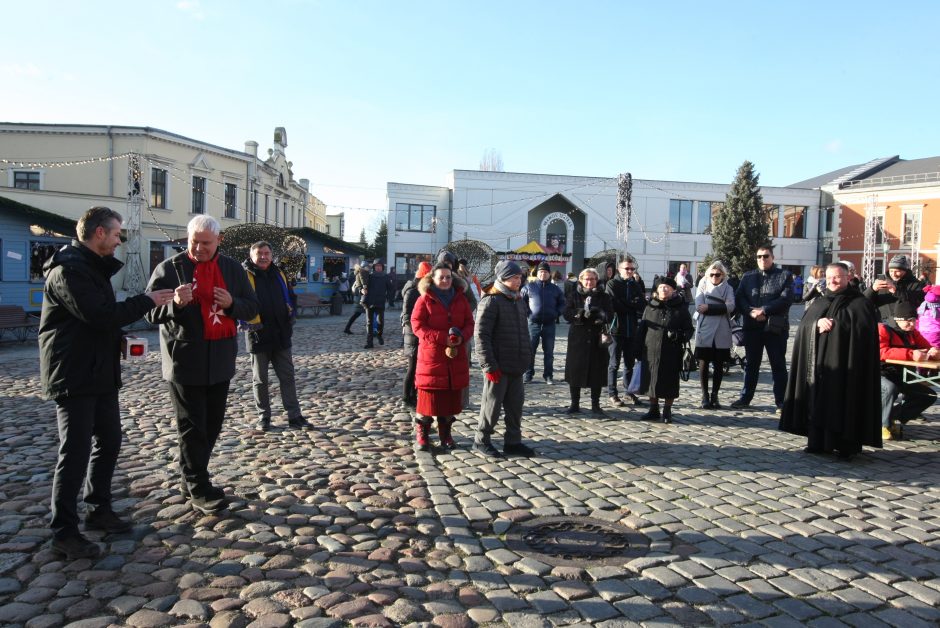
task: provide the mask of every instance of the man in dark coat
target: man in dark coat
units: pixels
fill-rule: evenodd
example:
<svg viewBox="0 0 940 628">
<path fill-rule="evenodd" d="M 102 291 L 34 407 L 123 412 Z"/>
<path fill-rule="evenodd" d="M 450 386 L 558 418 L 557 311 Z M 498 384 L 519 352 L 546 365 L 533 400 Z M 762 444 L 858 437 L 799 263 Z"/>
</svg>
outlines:
<svg viewBox="0 0 940 628">
<path fill-rule="evenodd" d="M 828 266 L 826 270 L 827 289 L 824 294 L 816 299 L 803 316 L 794 341 L 790 372 L 779 429 L 787 432 L 808 437 L 807 453 L 838 453 L 841 458 L 848 459 L 861 451 L 863 445 L 882 447 L 879 349 L 877 315 L 871 302 L 849 283 L 847 270 L 840 262 Z"/>
<path fill-rule="evenodd" d="M 554 350 L 556 335 L 556 319 L 562 314 L 565 304 L 565 297 L 563 291 L 551 281 L 551 271 L 548 263 L 542 261 L 537 268 L 537 280 L 526 282 L 519 292 L 528 312 L 529 327 L 528 329 L 531 342 L 531 361 L 524 377 L 524 383 L 531 383 L 535 369 L 535 355 L 541 341 L 543 352 L 543 377 L 546 384 L 553 385 L 553 372 Z"/>
<path fill-rule="evenodd" d="M 271 407 L 269 389 L 269 365 L 273 367 L 279 382 L 283 404 L 291 427 L 304 428 L 309 426 L 301 411 L 296 392 L 295 373 L 291 351 L 293 326 L 295 321 L 296 297 L 284 272 L 273 263 L 271 246 L 268 242 L 260 241 L 251 245 L 248 259 L 243 263 L 258 300 L 260 314 L 247 324 L 246 345 L 251 356 L 253 394 L 259 421 L 258 428 L 263 431 L 269 430 L 271 423 Z"/>
<path fill-rule="evenodd" d="M 501 411 L 505 411 L 504 454 L 530 457 L 536 452 L 521 442 L 521 422 L 524 399 L 523 374 L 530 363 L 530 346 L 525 309 L 519 294 L 523 278 L 522 269 L 513 261 L 501 261 L 495 268 L 495 281 L 491 289 L 481 298 L 477 311 L 477 321 L 475 329 L 475 340 L 480 356 L 480 366 L 485 376 L 481 398 L 479 420 L 473 448 L 488 456 L 500 457 L 500 451 L 492 445 L 491 440 Z"/>
<path fill-rule="evenodd" d="M 636 358 L 635 338 L 639 319 L 646 305 L 645 288 L 642 280 L 638 278 L 636 261 L 630 258 L 619 261 L 617 276 L 607 283 L 606 292 L 610 297 L 616 318 L 616 325 L 612 325 L 613 342 L 608 347 L 609 354 L 607 384 L 610 404 L 615 407 L 622 407 L 626 404 L 619 398 L 617 386 L 617 375 L 622 357 L 624 366 L 623 387 L 625 392 L 632 375 Z M 644 405 L 635 394 L 630 394 L 634 405 Z"/>
<path fill-rule="evenodd" d="M 402 298 L 402 311 L 400 320 L 402 328 L 403 344 L 407 361 L 407 366 L 403 380 L 403 400 L 406 405 L 412 408 L 416 407 L 417 401 L 417 392 L 415 381 L 419 342 L 413 331 L 411 324 L 411 314 L 420 295 L 417 283 L 431 271 L 431 263 L 422 260 L 419 265 L 414 277 L 406 282 L 401 292 Z"/>
<path fill-rule="evenodd" d="M 79 533 L 77 503 L 79 491 L 85 478 L 84 500 L 88 507 L 85 528 L 111 533 L 128 532 L 132 526 L 112 511 L 111 483 L 122 440 L 118 394 L 121 385 L 120 362 L 122 327 L 138 319 L 154 306 L 168 303 L 173 297 L 172 290 L 158 290 L 117 302 L 109 279 L 124 266 L 113 254 L 120 241 L 122 216 L 108 208 L 92 207 L 77 222 L 77 240 L 59 250 L 44 265 L 45 283 L 38 338 L 42 397 L 55 401 L 60 442 L 52 489 L 52 549 L 70 559 L 92 558 L 100 554 L 99 546 Z"/>
<path fill-rule="evenodd" d="M 238 350 L 236 320 L 251 320 L 258 314 L 258 302 L 244 269 L 238 262 L 218 252 L 221 230 L 218 221 L 207 215 L 197 215 L 188 224 L 188 250 L 161 262 L 154 271 L 150 280 L 150 289 L 170 288 L 176 292 L 173 301 L 148 313 L 146 319 L 153 324 L 159 324 L 163 372 L 176 413 L 182 478 L 181 491 L 196 511 L 208 514 L 224 509 L 228 503 L 223 490 L 211 484 L 208 469 L 211 454 L 222 427 L 230 381 L 235 373 L 235 361 Z"/>
<path fill-rule="evenodd" d="M 373 264 L 371 273 L 363 290 L 363 303 L 367 316 L 367 340 L 365 348 L 373 348 L 373 337 L 377 338 L 380 345 L 384 345 L 384 316 L 388 294 L 392 289 L 389 277 L 384 271 L 384 263 L 377 258 Z"/>
<path fill-rule="evenodd" d="M 731 404 L 731 408 L 740 409 L 748 407 L 755 393 L 761 362 L 765 348 L 771 366 L 774 398 L 778 413 L 782 405 L 787 382 L 786 348 L 789 329 L 788 311 L 792 303 L 792 277 L 789 272 L 774 265 L 773 246 L 766 245 L 758 248 L 756 253 L 758 269 L 746 272 L 736 292 L 736 311 L 741 314 L 746 358 L 746 367 L 743 387 L 739 399 Z"/>
<path fill-rule="evenodd" d="M 909 258 L 905 255 L 895 255 L 888 264 L 888 278 L 876 279 L 871 287 L 865 290 L 865 296 L 871 300 L 879 310 L 879 319 L 890 323 L 895 317 L 895 311 L 898 304 L 903 302 L 911 304 L 915 310 L 921 305 L 925 297 L 924 288 L 926 284 L 915 278 L 911 270 L 911 264 Z"/>
</svg>

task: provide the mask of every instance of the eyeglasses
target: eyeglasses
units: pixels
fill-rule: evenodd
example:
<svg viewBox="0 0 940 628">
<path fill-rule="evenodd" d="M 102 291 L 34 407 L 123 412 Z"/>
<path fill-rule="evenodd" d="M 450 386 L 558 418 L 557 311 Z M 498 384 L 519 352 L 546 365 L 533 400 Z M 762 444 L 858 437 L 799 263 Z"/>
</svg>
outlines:
<svg viewBox="0 0 940 628">
<path fill-rule="evenodd" d="M 756 258 L 761 259 L 769 258 L 772 256 L 769 254 L 757 254 Z"/>
<path fill-rule="evenodd" d="M 710 273 L 709 276 L 712 277 L 719 277 L 723 276 L 723 273 L 717 272 L 719 273 Z"/>
<path fill-rule="evenodd" d="M 894 319 L 898 322 L 914 322 L 918 319 L 916 318 L 896 318 Z"/>
</svg>

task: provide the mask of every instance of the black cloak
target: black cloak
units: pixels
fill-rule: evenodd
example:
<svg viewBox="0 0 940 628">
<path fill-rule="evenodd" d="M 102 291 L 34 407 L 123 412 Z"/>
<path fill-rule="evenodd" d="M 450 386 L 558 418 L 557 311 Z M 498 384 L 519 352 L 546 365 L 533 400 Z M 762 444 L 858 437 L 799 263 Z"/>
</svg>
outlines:
<svg viewBox="0 0 940 628">
<path fill-rule="evenodd" d="M 809 436 L 809 447 L 828 452 L 836 450 L 843 456 L 850 456 L 861 451 L 862 445 L 882 447 L 881 430 L 880 367 L 877 313 L 872 303 L 853 286 L 838 293 L 826 292 L 812 303 L 803 316 L 794 339 L 790 370 L 779 429 L 793 434 Z M 830 317 L 834 322 L 832 330 L 823 334 L 817 333 L 817 320 Z"/>
<path fill-rule="evenodd" d="M 642 329 L 638 341 L 643 343 L 638 348 L 642 359 L 641 384 L 641 393 L 655 398 L 674 399 L 679 396 L 680 380 L 685 343 L 689 341 L 694 333 L 691 316 L 687 304 L 678 290 L 670 299 L 664 302 L 655 297 L 651 299 L 644 312 L 641 324 Z"/>
</svg>

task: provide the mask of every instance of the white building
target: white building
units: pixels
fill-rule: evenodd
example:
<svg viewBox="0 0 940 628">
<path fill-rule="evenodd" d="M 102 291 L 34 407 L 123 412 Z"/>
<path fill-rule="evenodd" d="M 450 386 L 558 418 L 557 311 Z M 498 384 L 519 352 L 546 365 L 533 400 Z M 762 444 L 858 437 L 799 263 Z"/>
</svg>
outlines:
<svg viewBox="0 0 940 628">
<path fill-rule="evenodd" d="M 559 248 L 573 257 L 561 270 L 578 272 L 589 258 L 608 249 L 624 249 L 616 234 L 617 179 L 482 171 L 453 170 L 443 186 L 387 183 L 389 239 L 387 255 L 399 273 L 414 273 L 417 262 L 435 254 L 451 241 L 464 239 L 481 240 L 498 252 L 513 251 L 534 240 L 547 247 L 554 239 Z M 680 263 L 688 263 L 694 273 L 698 262 L 711 251 L 710 223 L 713 213 L 721 209 L 731 185 L 634 179 L 632 195 L 633 219 L 626 250 L 637 259 L 643 276 L 676 272 Z M 769 234 L 776 246 L 777 263 L 805 273 L 816 262 L 820 216 L 819 191 L 812 189 L 762 186 L 761 193 L 774 221 Z"/>
</svg>

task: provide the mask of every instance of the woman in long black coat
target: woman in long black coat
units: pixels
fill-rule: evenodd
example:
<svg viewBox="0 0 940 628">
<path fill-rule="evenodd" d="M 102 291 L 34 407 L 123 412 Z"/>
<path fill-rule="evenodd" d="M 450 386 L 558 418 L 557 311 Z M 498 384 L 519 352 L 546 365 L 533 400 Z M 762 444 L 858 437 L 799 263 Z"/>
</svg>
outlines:
<svg viewBox="0 0 940 628">
<path fill-rule="evenodd" d="M 592 413 L 596 416 L 606 416 L 600 406 L 600 394 L 607 381 L 609 354 L 607 346 L 600 344 L 600 336 L 613 315 L 612 303 L 608 295 L 598 287 L 598 273 L 593 269 L 584 269 L 579 276 L 579 284 L 567 295 L 564 317 L 570 323 L 565 368 L 565 377 L 570 389 L 571 405 L 565 411 L 568 415 L 580 412 L 580 389 L 587 386 L 591 391 Z"/>
<path fill-rule="evenodd" d="M 693 334 L 692 320 L 686 302 L 678 291 L 674 280 L 668 277 L 661 279 L 655 294 L 645 309 L 641 325 L 643 371 L 642 378 L 644 392 L 648 390 L 650 410 L 640 418 L 644 420 L 661 420 L 665 423 L 670 423 L 672 418 L 671 408 L 675 399 L 679 396 L 680 375 L 685 344 Z M 664 408 L 660 415 L 659 398 L 664 398 Z"/>
</svg>

